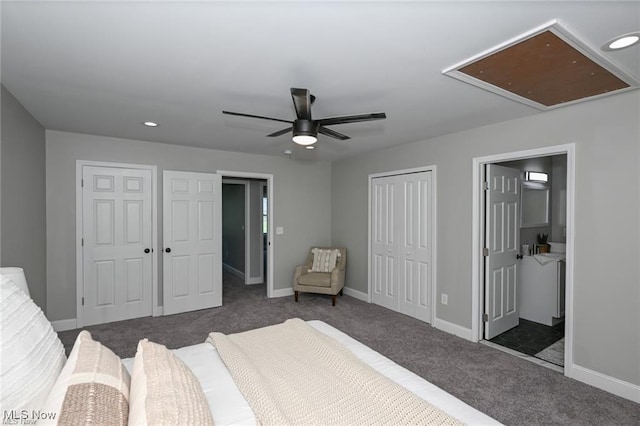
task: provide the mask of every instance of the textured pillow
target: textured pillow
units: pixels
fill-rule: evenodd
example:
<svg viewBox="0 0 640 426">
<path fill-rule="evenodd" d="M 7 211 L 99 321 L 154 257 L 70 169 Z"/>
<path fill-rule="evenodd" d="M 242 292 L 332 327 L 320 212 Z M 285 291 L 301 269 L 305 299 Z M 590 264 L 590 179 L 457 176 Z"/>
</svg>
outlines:
<svg viewBox="0 0 640 426">
<path fill-rule="evenodd" d="M 0 275 L 0 412 L 11 410 L 41 410 L 48 395 L 65 362 L 64 348 L 56 333 L 40 308 L 12 281 Z"/>
<path fill-rule="evenodd" d="M 144 338 L 139 342 L 132 369 L 132 381 L 131 385 L 129 425 L 155 425 L 166 424 L 213 425 L 213 420 L 208 403 L 198 380 L 188 367 L 169 350 L 165 346 L 153 343 Z"/>
<path fill-rule="evenodd" d="M 336 266 L 337 260 L 340 256 L 340 250 L 336 249 L 328 249 L 312 248 L 313 257 L 313 261 L 312 268 L 307 272 L 319 272 L 328 273 L 332 271 Z"/>
<path fill-rule="evenodd" d="M 68 360 L 49 395 L 43 411 L 47 413 L 56 413 L 56 420 L 63 424 L 97 424 L 126 425 L 128 420 L 128 407 L 130 376 L 119 357 L 100 343 L 93 340 L 91 334 L 87 331 L 81 331 L 76 339 Z"/>
</svg>

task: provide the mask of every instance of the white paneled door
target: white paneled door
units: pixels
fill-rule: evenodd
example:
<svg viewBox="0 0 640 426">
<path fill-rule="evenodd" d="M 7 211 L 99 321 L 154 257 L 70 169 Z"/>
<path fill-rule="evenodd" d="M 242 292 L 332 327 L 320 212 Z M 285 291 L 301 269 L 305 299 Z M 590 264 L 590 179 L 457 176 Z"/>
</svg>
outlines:
<svg viewBox="0 0 640 426">
<path fill-rule="evenodd" d="M 110 167 L 82 166 L 82 285 L 83 295 L 82 310 L 83 326 L 152 315 L 152 273 L 153 263 L 151 251 L 152 245 L 152 170 Z"/>
<path fill-rule="evenodd" d="M 432 172 L 411 173 L 372 179 L 372 263 L 372 302 L 427 322 L 431 322 L 432 292 L 433 213 Z"/>
<path fill-rule="evenodd" d="M 487 184 L 486 188 L 485 239 L 486 254 L 485 261 L 485 339 L 488 340 L 518 325 L 519 321 L 518 295 L 519 263 L 517 258 L 519 243 L 519 222 L 520 174 L 519 170 L 493 164 L 488 164 L 486 170 Z"/>
<path fill-rule="evenodd" d="M 171 314 L 214 307 L 222 305 L 221 221 L 221 176 L 215 174 L 175 171 L 163 171 L 163 286 L 164 314 Z"/>
</svg>

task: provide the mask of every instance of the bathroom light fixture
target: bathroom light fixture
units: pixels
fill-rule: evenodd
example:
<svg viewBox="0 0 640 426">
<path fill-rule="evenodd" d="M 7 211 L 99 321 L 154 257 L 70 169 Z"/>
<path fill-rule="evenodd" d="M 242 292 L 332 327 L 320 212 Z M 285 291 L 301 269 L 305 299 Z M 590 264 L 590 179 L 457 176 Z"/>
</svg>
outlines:
<svg viewBox="0 0 640 426">
<path fill-rule="evenodd" d="M 640 32 L 632 32 L 634 33 L 629 33 L 618 36 L 610 40 L 603 45 L 601 49 L 605 51 L 613 51 L 622 49 L 636 45 L 640 42 Z"/>
<path fill-rule="evenodd" d="M 545 183 L 548 182 L 548 174 L 543 172 L 539 172 L 527 171 L 525 173 L 525 180 L 528 181 L 541 182 Z"/>
<path fill-rule="evenodd" d="M 158 123 L 150 121 L 146 121 L 142 123 L 148 127 L 158 127 Z"/>
<path fill-rule="evenodd" d="M 315 146 L 311 145 L 308 145 L 304 147 L 308 150 L 312 150 L 315 149 Z"/>
</svg>

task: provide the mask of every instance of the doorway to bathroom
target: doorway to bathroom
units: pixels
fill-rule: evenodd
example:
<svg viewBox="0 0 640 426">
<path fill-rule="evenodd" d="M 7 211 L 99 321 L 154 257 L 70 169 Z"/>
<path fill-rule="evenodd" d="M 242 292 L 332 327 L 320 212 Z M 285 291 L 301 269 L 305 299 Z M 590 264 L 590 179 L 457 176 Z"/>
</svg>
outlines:
<svg viewBox="0 0 640 426">
<path fill-rule="evenodd" d="M 571 360 L 571 312 L 573 240 L 573 145 L 562 146 L 474 159 L 474 180 L 479 184 L 479 191 L 474 193 L 474 331 L 481 342 L 499 349 L 557 370 L 562 371 Z"/>
</svg>

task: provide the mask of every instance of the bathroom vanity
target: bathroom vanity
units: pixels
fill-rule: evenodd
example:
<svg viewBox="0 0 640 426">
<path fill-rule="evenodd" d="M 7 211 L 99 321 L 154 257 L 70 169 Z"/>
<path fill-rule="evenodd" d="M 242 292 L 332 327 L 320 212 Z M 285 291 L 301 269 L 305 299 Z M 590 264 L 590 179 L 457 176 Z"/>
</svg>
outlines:
<svg viewBox="0 0 640 426">
<path fill-rule="evenodd" d="M 558 324 L 564 320 L 565 310 L 565 253 L 555 253 L 551 252 L 534 256 L 524 256 L 521 262 L 520 287 L 520 318 L 551 326 Z"/>
</svg>

